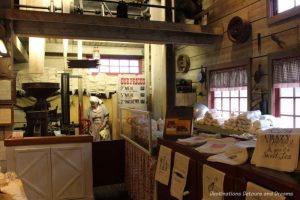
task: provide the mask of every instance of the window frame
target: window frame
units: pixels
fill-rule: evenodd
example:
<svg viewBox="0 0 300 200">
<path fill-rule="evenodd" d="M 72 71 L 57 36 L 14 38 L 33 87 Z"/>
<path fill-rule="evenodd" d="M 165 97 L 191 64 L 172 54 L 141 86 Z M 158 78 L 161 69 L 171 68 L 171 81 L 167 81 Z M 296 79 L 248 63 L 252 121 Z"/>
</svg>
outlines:
<svg viewBox="0 0 300 200">
<path fill-rule="evenodd" d="M 238 112 L 238 115 L 246 111 L 241 111 L 240 104 L 240 100 L 242 99 L 246 99 L 248 104 L 248 90 L 247 91 L 247 96 L 245 97 L 241 97 L 241 90 L 237 90 L 238 92 L 238 96 L 236 97 L 232 97 L 231 95 L 231 91 L 234 91 L 232 90 L 227 90 L 225 91 L 229 91 L 229 96 L 227 97 L 223 97 L 223 91 L 221 90 L 220 89 L 221 93 L 221 97 L 216 97 L 215 94 L 216 91 L 210 91 L 210 95 L 214 97 L 212 98 L 211 99 L 211 109 L 215 109 L 215 103 L 214 101 L 216 98 L 221 99 L 221 110 L 217 110 L 222 112 L 227 112 L 231 113 L 234 112 Z M 232 111 L 231 108 L 231 100 L 233 99 L 238 99 L 238 111 Z M 229 110 L 223 110 L 222 101 L 222 99 L 229 99 Z M 248 110 L 248 105 L 247 106 L 246 110 Z M 228 89 L 230 89 L 229 87 Z"/>
<path fill-rule="evenodd" d="M 274 88 L 275 96 L 275 106 L 274 104 L 275 110 L 275 117 L 279 117 L 284 116 L 293 117 L 293 128 L 297 127 L 296 126 L 296 118 L 299 117 L 300 117 L 300 115 L 297 115 L 296 112 L 296 100 L 299 99 L 300 99 L 300 97 L 296 97 L 295 92 L 295 87 L 293 87 L 293 96 L 291 97 L 281 97 L 280 94 L 280 88 Z M 281 99 L 292 99 L 293 101 L 293 115 L 283 114 L 281 114 L 280 109 L 281 103 Z"/>
<path fill-rule="evenodd" d="M 300 48 L 295 48 L 297 49 L 293 49 L 286 51 L 274 53 L 268 55 L 268 61 L 269 65 L 268 70 L 268 75 L 269 73 L 271 77 L 269 79 L 269 91 L 272 91 L 272 93 L 269 97 L 269 107 L 268 109 L 272 112 L 270 113 L 276 117 L 280 117 L 281 116 L 280 111 L 280 98 L 281 100 L 280 93 L 280 88 L 274 88 L 273 85 L 274 85 L 273 80 L 273 64 L 272 66 L 273 60 L 276 60 L 286 58 L 299 57 L 300 55 Z M 296 125 L 295 122 L 297 116 L 295 113 L 294 117 L 294 121 L 293 124 Z M 295 112 L 295 99 L 300 97 L 296 97 L 294 100 L 294 114 Z M 291 116 L 293 115 L 282 115 L 285 116 Z M 295 97 L 295 93 L 294 94 L 293 96 Z M 284 97 L 287 98 L 289 97 Z M 295 92 L 295 88 L 294 91 Z"/>
<path fill-rule="evenodd" d="M 272 94 L 268 95 L 268 102 L 270 102 L 268 105 L 268 109 L 271 114 L 275 116 L 279 116 L 278 111 L 276 111 L 276 106 L 274 105 L 280 103 L 276 97 L 278 97 L 279 93 L 275 89 L 273 86 L 273 69 L 272 62 L 273 60 L 285 58 L 290 57 L 295 57 L 299 56 L 300 48 L 294 48 L 296 49 L 292 49 L 285 51 L 268 54 L 268 73 L 270 77 L 269 78 L 268 89 L 271 93 Z"/>
<path fill-rule="evenodd" d="M 126 56 L 122 55 L 101 55 L 100 61 L 101 63 L 101 59 L 116 60 L 120 60 L 138 60 L 138 64 L 139 72 L 137 73 L 127 73 L 115 72 L 117 73 L 111 72 L 100 72 L 101 65 L 99 64 L 98 68 L 97 66 L 98 71 L 97 72 L 93 72 L 90 74 L 95 75 L 96 75 L 100 73 L 104 73 L 108 75 L 112 75 L 114 76 L 120 74 L 129 74 L 134 75 L 134 74 L 138 75 L 143 74 L 143 61 L 144 57 L 142 56 L 138 56 L 130 55 Z M 119 65 L 119 71 L 120 69 L 120 63 Z M 110 66 L 109 64 L 109 68 L 110 70 Z"/>
<path fill-rule="evenodd" d="M 277 0 L 266 0 L 267 2 L 267 21 L 269 25 L 271 25 L 287 19 L 295 16 L 300 15 L 300 6 L 296 6 L 292 8 L 281 13 L 277 13 L 276 11 L 277 7 Z"/>
<path fill-rule="evenodd" d="M 251 77 L 250 63 L 248 59 L 243 59 L 245 60 L 240 60 L 238 61 L 221 64 L 218 64 L 210 66 L 207 67 L 208 71 L 208 93 L 209 91 L 208 104 L 209 108 L 215 107 L 214 106 L 214 92 L 210 91 L 210 76 L 211 72 L 221 70 L 227 70 L 233 68 L 244 66 L 246 67 L 248 83 L 246 89 L 247 87 L 247 110 L 249 110 L 251 101 L 250 97 L 252 84 L 251 83 L 252 80 Z"/>
</svg>

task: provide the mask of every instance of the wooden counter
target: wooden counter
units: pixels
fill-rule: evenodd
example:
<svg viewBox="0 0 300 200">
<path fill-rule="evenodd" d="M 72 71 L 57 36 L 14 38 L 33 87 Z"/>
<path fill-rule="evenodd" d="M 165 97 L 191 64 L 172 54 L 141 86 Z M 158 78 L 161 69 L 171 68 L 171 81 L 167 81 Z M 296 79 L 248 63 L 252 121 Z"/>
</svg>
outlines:
<svg viewBox="0 0 300 200">
<path fill-rule="evenodd" d="M 69 136 L 53 136 L 35 137 L 31 137 L 17 138 L 19 139 L 13 138 L 9 138 L 4 140 L 4 145 L 7 146 L 18 146 L 37 145 L 55 144 L 72 143 L 88 143 L 93 141 L 93 137 L 89 135 L 79 135 L 77 136 L 71 135 Z"/>
<path fill-rule="evenodd" d="M 235 166 L 216 162 L 207 161 L 207 157 L 212 154 L 206 154 L 200 153 L 193 148 L 179 144 L 173 141 L 162 139 L 158 139 L 158 144 L 172 149 L 172 156 L 171 165 L 173 165 L 175 152 L 178 152 L 187 156 L 190 158 L 189 170 L 187 180 L 185 191 L 190 191 L 189 195 L 183 197 L 184 200 L 195 200 L 202 199 L 203 196 L 202 191 L 202 181 L 203 165 L 205 164 L 225 173 L 224 185 L 223 188 L 224 192 L 234 192 L 242 194 L 246 189 L 247 182 L 252 182 L 279 193 L 285 193 L 288 200 L 296 200 L 300 199 L 300 173 L 287 173 L 265 168 L 259 168 L 254 166 L 249 163 Z M 163 200 L 167 199 L 172 200 L 176 199 L 170 195 L 170 187 L 171 177 L 167 186 L 157 183 L 157 188 L 158 200 Z M 243 195 L 239 197 L 227 196 L 223 198 L 230 200 L 234 199 L 241 200 L 246 199 Z"/>
<path fill-rule="evenodd" d="M 29 200 L 42 199 L 52 200 L 63 199 L 93 200 L 92 157 L 92 136 L 73 136 L 34 137 L 27 137 L 19 139 L 15 139 L 11 138 L 4 141 L 6 147 L 7 167 L 7 171 L 14 171 L 23 182 L 25 192 Z"/>
</svg>

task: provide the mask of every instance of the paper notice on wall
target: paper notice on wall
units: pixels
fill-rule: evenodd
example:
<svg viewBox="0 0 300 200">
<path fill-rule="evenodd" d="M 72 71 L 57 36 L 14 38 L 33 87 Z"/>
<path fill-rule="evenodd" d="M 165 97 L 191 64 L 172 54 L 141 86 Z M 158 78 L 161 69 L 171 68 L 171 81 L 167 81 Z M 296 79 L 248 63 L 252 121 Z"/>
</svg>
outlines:
<svg viewBox="0 0 300 200">
<path fill-rule="evenodd" d="M 169 181 L 171 164 L 171 154 L 172 150 L 169 148 L 162 145 L 160 147 L 159 155 L 158 157 L 156 170 L 155 179 L 156 180 L 165 185 L 168 185 Z"/>
<path fill-rule="evenodd" d="M 256 147 L 253 154 L 252 158 L 251 163 L 259 167 L 264 167 L 273 169 L 281 171 L 292 172 L 297 168 L 298 162 L 299 149 L 300 129 L 287 129 L 273 128 L 257 134 L 257 138 Z"/>
<path fill-rule="evenodd" d="M 11 80 L 0 80 L 0 86 L 1 84 L 0 91 L 0 100 L 11 100 L 12 98 L 12 94 L 11 90 L 12 90 Z"/>
<path fill-rule="evenodd" d="M 1 108 L 0 111 L 0 124 L 11 124 L 12 122 L 12 112 L 11 108 Z"/>
<path fill-rule="evenodd" d="M 246 196 L 246 200 L 285 200 L 286 198 L 279 193 L 278 192 L 274 192 L 263 187 L 255 184 L 251 182 L 247 182 L 247 185 L 246 194 L 243 195 Z"/>
<path fill-rule="evenodd" d="M 204 164 L 203 167 L 203 198 L 201 199 L 206 200 L 221 200 L 223 199 L 223 195 L 218 195 L 223 193 L 223 188 L 225 173 L 209 166 Z"/>
<path fill-rule="evenodd" d="M 146 85 L 145 76 L 143 75 L 123 75 L 119 77 L 118 92 L 118 102 L 120 106 L 130 108 L 136 108 L 146 110 L 147 108 L 147 104 Z"/>
<path fill-rule="evenodd" d="M 188 172 L 189 164 L 189 160 L 190 158 L 183 155 L 179 153 L 175 153 L 174 164 L 172 174 L 171 186 L 170 191 L 172 196 L 180 200 L 184 199 L 183 198 L 184 188 L 185 188 Z"/>
</svg>

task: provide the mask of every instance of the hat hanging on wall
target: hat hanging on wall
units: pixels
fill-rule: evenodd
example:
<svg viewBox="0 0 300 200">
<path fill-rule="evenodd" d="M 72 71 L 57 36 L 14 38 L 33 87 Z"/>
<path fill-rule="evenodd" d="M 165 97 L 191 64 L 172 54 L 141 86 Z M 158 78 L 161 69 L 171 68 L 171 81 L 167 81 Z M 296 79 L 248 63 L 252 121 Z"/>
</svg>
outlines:
<svg viewBox="0 0 300 200">
<path fill-rule="evenodd" d="M 227 32 L 229 40 L 233 42 L 238 44 L 246 42 L 250 37 L 251 36 L 252 28 L 251 24 L 246 20 L 245 20 L 238 16 L 234 16 L 230 21 L 228 25 Z"/>
<path fill-rule="evenodd" d="M 178 56 L 177 61 L 177 68 L 179 72 L 186 73 L 189 71 L 190 65 L 190 60 L 189 56 L 185 55 L 186 54 L 182 54 Z"/>
</svg>

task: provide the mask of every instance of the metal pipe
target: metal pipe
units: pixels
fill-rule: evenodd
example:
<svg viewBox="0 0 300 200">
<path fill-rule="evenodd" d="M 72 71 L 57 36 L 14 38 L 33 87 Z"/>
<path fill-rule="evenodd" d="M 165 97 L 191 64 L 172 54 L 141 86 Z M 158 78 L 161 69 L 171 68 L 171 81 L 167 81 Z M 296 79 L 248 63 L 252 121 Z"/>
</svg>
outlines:
<svg viewBox="0 0 300 200">
<path fill-rule="evenodd" d="M 69 73 L 62 73 L 61 76 L 61 107 L 62 115 L 61 128 L 61 132 L 65 134 L 69 134 L 70 122 L 70 108 L 69 85 Z"/>
<path fill-rule="evenodd" d="M 111 16 L 113 16 L 112 12 L 111 11 L 108 7 L 105 2 L 102 2 L 102 6 L 104 6 L 108 11 Z"/>
<path fill-rule="evenodd" d="M 45 9 L 49 10 L 49 7 L 36 6 L 26 5 L 14 4 L 14 7 L 17 8 L 25 8 L 40 9 Z M 61 8 L 59 8 L 55 7 L 55 10 L 61 10 Z"/>
<path fill-rule="evenodd" d="M 22 5 L 15 4 L 14 6 L 17 8 L 22 8 L 20 7 L 25 8 L 40 9 L 50 10 L 49 9 L 49 7 L 36 6 L 32 6 Z M 110 11 L 105 11 L 105 14 L 116 15 L 116 11 L 112 11 L 108 10 Z M 95 13 L 97 14 L 96 10 L 83 10 L 83 12 L 91 13 Z M 140 16 L 139 14 L 129 13 L 127 14 L 130 16 Z M 61 8 L 55 8 L 55 10 L 61 10 Z M 103 5 L 106 6 L 106 4 Z"/>
<path fill-rule="evenodd" d="M 83 10 L 83 12 L 91 13 L 100 14 L 101 14 L 101 17 L 102 15 L 101 11 L 102 12 L 101 10 L 100 13 L 96 11 L 98 10 Z M 108 12 L 110 11 L 105 11 L 106 16 L 107 14 L 111 14 L 113 17 L 113 15 L 117 15 L 117 12 L 116 11 L 112 11 Z M 140 14 L 130 13 L 127 14 L 130 16 L 142 16 Z"/>
<path fill-rule="evenodd" d="M 167 9 L 171 9 L 175 10 L 176 8 L 174 7 L 164 6 L 149 4 L 140 3 L 130 2 L 127 3 L 125 2 L 127 5 L 137 7 L 143 7 L 141 6 L 149 7 L 162 8 Z M 118 4 L 119 2 L 108 0 L 87 0 L 90 1 L 95 1 L 100 2 L 113 3 Z"/>
</svg>

